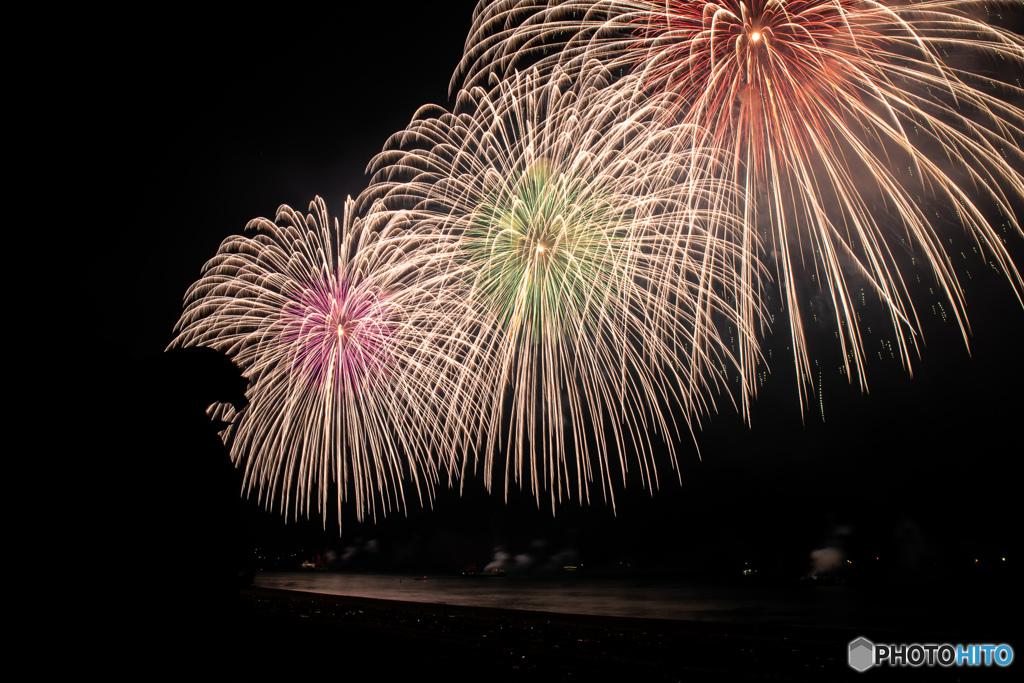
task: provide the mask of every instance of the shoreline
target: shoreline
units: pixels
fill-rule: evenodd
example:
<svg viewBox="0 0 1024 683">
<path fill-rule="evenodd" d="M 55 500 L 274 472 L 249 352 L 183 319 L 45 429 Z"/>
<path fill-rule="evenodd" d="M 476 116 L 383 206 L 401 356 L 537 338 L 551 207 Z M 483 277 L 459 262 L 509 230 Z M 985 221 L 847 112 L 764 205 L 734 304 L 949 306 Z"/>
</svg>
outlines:
<svg viewBox="0 0 1024 683">
<path fill-rule="evenodd" d="M 353 653 L 379 661 L 390 675 L 422 675 L 424 670 L 442 666 L 446 677 L 479 677 L 483 680 L 597 680 L 692 681 L 764 678 L 799 681 L 839 680 L 856 673 L 846 663 L 846 644 L 863 634 L 849 629 L 780 626 L 582 615 L 374 599 L 251 587 L 240 590 L 234 630 L 251 656 L 292 652 Z M 908 674 L 927 673 L 932 680 L 953 680 L 960 670 L 877 670 L 873 673 L 908 680 Z"/>
</svg>

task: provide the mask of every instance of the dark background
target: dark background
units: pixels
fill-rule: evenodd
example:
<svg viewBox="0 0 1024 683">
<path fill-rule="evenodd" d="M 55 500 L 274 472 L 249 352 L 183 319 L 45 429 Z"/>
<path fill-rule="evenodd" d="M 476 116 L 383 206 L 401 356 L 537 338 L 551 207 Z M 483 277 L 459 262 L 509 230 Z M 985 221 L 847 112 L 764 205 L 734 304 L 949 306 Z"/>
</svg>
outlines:
<svg viewBox="0 0 1024 683">
<path fill-rule="evenodd" d="M 944 322 L 926 285 L 914 290 L 926 340 L 912 379 L 897 360 L 881 352 L 892 339 L 880 310 L 864 310 L 879 321 L 867 336 L 869 394 L 842 376 L 828 323 L 811 328 L 812 356 L 821 365 L 820 391 L 802 417 L 785 333 L 769 337 L 765 349 L 771 360 L 748 426 L 725 400 L 696 434 L 677 443 L 678 475 L 662 457 L 659 490 L 651 494 L 634 483 L 618 496 L 616 513 L 596 495 L 588 504 L 564 503 L 553 517 L 548 503 L 513 491 L 508 502 L 487 494 L 479 477 L 465 481 L 464 491 L 440 491 L 432 511 L 409 501 L 410 510 L 373 523 L 357 523 L 351 505 L 344 510 L 340 541 L 336 520 L 284 523 L 279 515 L 246 506 L 247 543 L 265 550 L 266 565 L 287 566 L 328 549 L 335 562 L 355 568 L 448 571 L 487 564 L 498 550 L 520 557 L 523 570 L 581 562 L 606 569 L 624 566 L 736 576 L 747 566 L 789 580 L 808 574 L 814 549 L 836 548 L 856 566 L 876 562 L 869 575 L 890 580 L 965 581 L 976 575 L 1008 575 L 1020 551 L 1018 477 L 1024 311 L 1002 276 L 975 255 L 963 284 L 973 331 L 969 354 L 952 319 Z M 150 544 L 161 543 L 177 515 L 190 509 L 188 459 L 168 447 L 176 429 L 167 372 L 158 359 L 171 338 L 185 291 L 226 236 L 240 233 L 250 218 L 273 215 L 280 203 L 303 209 L 317 193 L 325 198 L 330 215 L 340 215 L 344 198 L 365 188 L 364 168 L 371 157 L 427 103 L 446 103 L 449 79 L 461 54 L 474 2 L 391 3 L 309 12 L 287 6 L 267 15 L 169 16 L 137 24 L 104 53 L 107 66 L 126 73 L 105 127 L 125 143 L 118 151 L 129 187 L 119 229 L 108 237 L 131 290 L 118 296 L 126 310 L 117 349 L 134 382 L 132 425 L 126 432 L 124 471 L 132 472 L 132 502 L 119 511 Z M 192 561 L 186 535 L 169 554 Z M 1007 236 L 1010 251 L 1022 263 L 1019 237 Z M 949 237 L 962 242 L 962 232 L 954 227 Z"/>
</svg>

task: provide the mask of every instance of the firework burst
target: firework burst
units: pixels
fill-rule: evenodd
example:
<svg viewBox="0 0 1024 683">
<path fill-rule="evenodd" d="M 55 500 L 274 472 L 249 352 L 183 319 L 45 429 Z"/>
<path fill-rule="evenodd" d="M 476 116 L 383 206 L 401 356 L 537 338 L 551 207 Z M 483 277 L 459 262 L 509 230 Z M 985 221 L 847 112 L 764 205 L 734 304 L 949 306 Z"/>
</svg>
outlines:
<svg viewBox="0 0 1024 683">
<path fill-rule="evenodd" d="M 431 278 L 432 248 L 409 236 L 400 217 L 355 219 L 348 201 L 342 223 L 331 223 L 322 199 L 315 199 L 306 217 L 285 205 L 279 208 L 275 222 L 260 217 L 246 226 L 257 235 L 228 237 L 188 293 L 172 346 L 208 346 L 228 354 L 250 381 L 249 406 L 237 414 L 232 407 L 213 407 L 216 416 L 229 424 L 223 435 L 237 466 L 244 468 L 244 486 L 269 507 L 278 504 L 283 514 L 309 514 L 314 502 L 326 519 L 330 486 L 336 486 L 339 520 L 343 500 L 353 494 L 358 517 L 404 506 L 406 483 L 411 483 L 422 502 L 430 499 L 440 473 L 449 471 L 465 423 L 451 406 L 476 403 L 450 381 L 457 345 L 445 336 L 443 277 Z"/>
<path fill-rule="evenodd" d="M 775 269 L 790 327 L 801 395 L 812 375 L 803 321 L 808 317 L 801 281 L 806 273 L 828 297 L 848 376 L 866 389 L 863 343 L 854 293 L 861 285 L 875 293 L 889 314 L 905 368 L 917 352 L 921 327 L 903 272 L 911 262 L 925 265 L 940 295 L 948 300 L 966 343 L 969 333 L 963 294 L 948 251 L 950 229 L 959 226 L 1022 295 L 1022 278 L 1006 250 L 1000 229 L 1021 236 L 1018 213 L 1024 196 L 1024 116 L 1020 75 L 1024 70 L 1024 39 L 979 17 L 995 11 L 1019 12 L 1019 4 L 946 0 L 875 2 L 856 0 L 689 0 L 543 3 L 508 0 L 480 4 L 457 77 L 470 85 L 532 65 L 542 70 L 576 73 L 595 58 L 621 79 L 612 86 L 637 99 L 671 96 L 661 123 L 673 127 L 691 174 L 729 179 L 735 195 L 712 198 L 712 208 L 740 206 L 748 245 L 757 244 Z M 739 267 L 738 306 L 747 327 L 755 325 L 757 307 L 741 298 L 760 293 L 755 266 Z"/>
<path fill-rule="evenodd" d="M 732 242 L 712 237 L 705 226 L 707 198 L 719 184 L 693 185 L 684 202 L 678 200 L 677 184 L 687 182 L 676 155 L 665 152 L 676 141 L 653 134 L 642 124 L 660 115 L 656 106 L 637 107 L 607 87 L 608 74 L 597 68 L 576 82 L 555 78 L 539 83 L 537 73 L 518 74 L 489 92 L 479 88 L 461 93 L 454 113 L 427 108 L 370 164 L 375 176 L 361 202 L 377 201 L 407 216 L 418 232 L 435 235 L 448 252 L 446 269 L 466 300 L 462 313 L 450 317 L 459 327 L 458 337 L 476 341 L 462 374 L 476 376 L 487 390 L 478 438 L 485 452 L 484 476 L 489 485 L 500 478 L 500 455 L 506 455 L 503 478 L 506 492 L 513 481 L 528 485 L 539 502 L 542 491 L 549 491 L 553 508 L 562 497 L 588 499 L 591 482 L 599 482 L 603 497 L 614 505 L 614 481 L 635 466 L 645 486 L 658 485 L 651 433 L 661 434 L 671 454 L 678 414 L 688 423 L 714 407 L 712 396 L 728 388 L 724 376 L 737 363 L 720 332 L 728 327 L 736 337 L 748 334 L 716 291 L 716 285 L 736 278 L 729 268 L 740 259 Z M 714 218 L 720 231 L 727 232 L 729 221 L 720 210 Z"/>
</svg>

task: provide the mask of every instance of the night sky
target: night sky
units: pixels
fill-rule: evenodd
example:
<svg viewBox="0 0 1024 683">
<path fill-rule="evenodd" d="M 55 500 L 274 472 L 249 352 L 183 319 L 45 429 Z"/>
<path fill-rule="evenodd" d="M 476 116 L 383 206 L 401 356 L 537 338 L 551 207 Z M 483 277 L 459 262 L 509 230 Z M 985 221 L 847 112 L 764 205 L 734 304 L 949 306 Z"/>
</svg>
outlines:
<svg viewBox="0 0 1024 683">
<path fill-rule="evenodd" d="M 390 568 L 416 562 L 441 569 L 489 562 L 496 548 L 534 555 L 539 562 L 569 560 L 734 572 L 748 562 L 791 576 L 810 570 L 810 552 L 839 542 L 856 561 L 881 552 L 919 573 L 936 566 L 958 576 L 972 562 L 1019 561 L 1017 460 L 1024 360 L 1019 352 L 1024 313 L 1004 278 L 976 256 L 963 283 L 973 332 L 969 355 L 952 320 L 944 322 L 924 284 L 917 299 L 926 341 L 912 378 L 888 355 L 881 309 L 875 334 L 867 335 L 869 395 L 845 382 L 827 323 L 811 329 L 812 357 L 822 368 L 822 392 L 802 418 L 785 334 L 769 336 L 770 367 L 747 427 L 725 400 L 695 436 L 700 453 L 686 434 L 677 447 L 681 477 L 662 459 L 660 489 L 653 496 L 635 483 L 617 498 L 617 515 L 595 494 L 588 505 L 566 502 L 553 519 L 546 497 L 538 508 L 528 496 L 513 493 L 508 505 L 485 492 L 479 478 L 467 480 L 464 493 L 441 491 L 433 511 L 420 510 L 412 499 L 408 516 L 392 515 L 378 525 L 356 523 L 349 505 L 340 543 L 332 520 L 324 533 L 319 522 L 282 525 L 275 514 L 261 518 L 263 543 L 315 553 L 321 544 L 361 549 L 365 568 Z M 155 35 L 138 34 L 122 58 L 136 76 L 125 83 L 132 136 L 125 153 L 136 184 L 121 256 L 144 273 L 144 285 L 132 289 L 133 333 L 125 352 L 132 367 L 145 369 L 169 342 L 185 291 L 224 238 L 241 232 L 249 218 L 272 215 L 283 202 L 302 210 L 317 193 L 325 198 L 330 215 L 340 215 L 343 199 L 365 188 L 364 167 L 391 134 L 404 127 L 421 104 L 447 102 L 447 89 L 469 26 L 473 1 L 443 3 L 447 14 L 436 14 L 431 3 L 370 3 L 307 14 L 287 10 L 263 16 L 168 17 Z M 1011 235 L 1008 245 L 1018 264 L 1024 263 L 1022 244 Z M 963 241 L 958 228 L 949 237 Z"/>
</svg>

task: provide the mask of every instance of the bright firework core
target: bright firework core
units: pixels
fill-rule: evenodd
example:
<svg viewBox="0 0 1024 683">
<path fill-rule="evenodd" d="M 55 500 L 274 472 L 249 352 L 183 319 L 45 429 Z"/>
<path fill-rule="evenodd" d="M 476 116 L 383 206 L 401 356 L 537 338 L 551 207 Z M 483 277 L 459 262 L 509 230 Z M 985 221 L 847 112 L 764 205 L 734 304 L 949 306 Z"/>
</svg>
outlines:
<svg viewBox="0 0 1024 683">
<path fill-rule="evenodd" d="M 481 202 L 463 247 L 463 253 L 478 277 L 476 290 L 509 332 L 535 335 L 543 329 L 559 329 L 551 318 L 575 317 L 589 308 L 584 302 L 594 303 L 594 286 L 610 286 L 613 268 L 608 249 L 609 231 L 617 230 L 618 220 L 604 198 L 587 180 L 556 172 L 545 162 L 537 162 L 521 174 L 516 182 L 502 187 Z"/>
<path fill-rule="evenodd" d="M 305 286 L 286 309 L 285 329 L 279 340 L 287 346 L 294 367 L 312 384 L 338 392 L 342 391 L 346 385 L 360 385 L 375 378 L 390 365 L 390 338 L 392 334 L 387 306 L 378 294 L 340 274 L 325 277 L 320 283 Z"/>
</svg>

